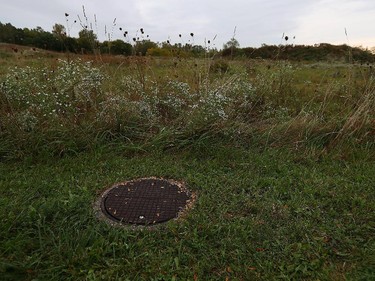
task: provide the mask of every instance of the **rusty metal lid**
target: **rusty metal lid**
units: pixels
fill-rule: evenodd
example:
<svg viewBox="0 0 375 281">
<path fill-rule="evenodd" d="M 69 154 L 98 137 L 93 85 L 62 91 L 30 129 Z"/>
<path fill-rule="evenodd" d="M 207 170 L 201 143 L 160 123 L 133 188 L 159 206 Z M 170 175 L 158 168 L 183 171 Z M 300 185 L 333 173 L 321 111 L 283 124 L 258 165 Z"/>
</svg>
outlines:
<svg viewBox="0 0 375 281">
<path fill-rule="evenodd" d="M 187 207 L 192 198 L 192 194 L 187 190 L 183 184 L 172 180 L 153 178 L 147 178 L 145 179 L 139 179 L 116 184 L 102 194 L 101 199 L 101 209 L 105 216 L 111 220 L 117 222 L 124 224 L 149 225 L 165 222 L 178 217 L 181 212 Z"/>
</svg>

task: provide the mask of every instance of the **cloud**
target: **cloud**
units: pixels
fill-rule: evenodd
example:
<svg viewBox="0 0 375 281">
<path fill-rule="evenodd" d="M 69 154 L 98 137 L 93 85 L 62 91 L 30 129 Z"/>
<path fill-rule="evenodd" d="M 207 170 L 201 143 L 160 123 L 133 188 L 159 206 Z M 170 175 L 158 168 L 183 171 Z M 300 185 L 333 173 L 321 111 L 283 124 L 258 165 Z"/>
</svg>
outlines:
<svg viewBox="0 0 375 281">
<path fill-rule="evenodd" d="M 316 2 L 309 13 L 298 19 L 298 28 L 293 30 L 297 37 L 300 44 L 310 44 L 326 42 L 336 44 L 346 44 L 348 43 L 357 45 L 361 44 L 366 45 L 370 44 L 374 45 L 375 41 L 369 34 L 370 30 L 374 23 L 375 6 L 375 2 L 363 1 L 341 0 L 343 1 L 326 0 Z M 347 30 L 348 38 L 345 34 L 345 28 Z"/>
</svg>

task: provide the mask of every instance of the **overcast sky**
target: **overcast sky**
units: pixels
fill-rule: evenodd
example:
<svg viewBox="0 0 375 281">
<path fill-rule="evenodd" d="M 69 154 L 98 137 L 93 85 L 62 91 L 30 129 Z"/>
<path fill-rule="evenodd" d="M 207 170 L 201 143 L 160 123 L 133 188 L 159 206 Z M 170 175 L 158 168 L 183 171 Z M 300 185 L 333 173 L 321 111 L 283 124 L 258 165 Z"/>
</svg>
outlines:
<svg viewBox="0 0 375 281">
<path fill-rule="evenodd" d="M 101 41 L 105 40 L 107 35 L 112 33 L 112 39 L 124 39 L 123 32 L 128 31 L 130 37 L 141 36 L 140 27 L 152 41 L 159 42 L 169 40 L 173 43 L 193 43 L 203 45 L 209 40 L 219 49 L 233 36 L 239 41 L 241 47 L 258 47 L 263 43 L 270 45 L 284 43 L 282 39 L 283 33 L 289 37 L 289 43 L 300 44 L 314 44 L 318 43 L 345 44 L 356 46 L 375 47 L 375 0 L 233 0 L 227 1 L 217 0 L 77 0 L 0 0 L 0 23 L 10 23 L 19 28 L 27 27 L 32 28 L 40 26 L 47 31 L 52 31 L 52 26 L 57 22 L 69 27 L 70 36 L 76 36 L 81 28 L 79 18 L 85 24 L 82 6 L 84 6 L 88 22 Z M 65 13 L 70 14 L 66 23 Z M 194 39 L 188 34 L 194 33 Z"/>
</svg>

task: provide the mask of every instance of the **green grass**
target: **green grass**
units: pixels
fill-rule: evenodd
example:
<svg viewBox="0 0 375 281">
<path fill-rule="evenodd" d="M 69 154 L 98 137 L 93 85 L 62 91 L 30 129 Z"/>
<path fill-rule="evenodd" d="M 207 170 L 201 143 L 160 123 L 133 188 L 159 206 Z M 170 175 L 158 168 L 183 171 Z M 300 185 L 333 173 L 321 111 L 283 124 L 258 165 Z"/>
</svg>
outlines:
<svg viewBox="0 0 375 281">
<path fill-rule="evenodd" d="M 282 145 L 293 146 L 305 146 L 316 145 L 323 150 L 354 143 L 364 146 L 374 145 L 375 79 L 362 66 L 318 64 L 314 65 L 292 64 L 285 62 L 241 61 L 219 61 L 228 66 L 228 72 L 209 71 L 216 61 L 184 59 L 122 58 L 104 57 L 90 65 L 75 58 L 59 61 L 41 57 L 40 60 L 24 58 L 13 63 L 19 68 L 0 68 L 0 75 L 0 154 L 0 159 L 20 159 L 41 154 L 62 155 L 70 151 L 77 152 L 89 150 L 113 140 L 126 140 L 131 146 L 144 147 L 157 140 L 186 143 L 205 134 L 214 134 L 221 138 L 234 139 L 247 144 L 255 135 L 262 143 Z"/>
<path fill-rule="evenodd" d="M 373 234 L 375 217 L 374 202 L 375 164 L 362 154 L 348 162 L 340 159 L 304 157 L 285 149 L 243 149 L 220 144 L 202 143 L 200 147 L 187 150 L 128 155 L 119 149 L 103 149 L 42 163 L 24 162 L 0 164 L 0 214 L 2 223 L 0 229 L 0 274 L 6 280 L 117 280 L 224 280 L 227 276 L 231 280 L 273 279 L 314 280 L 372 280 L 375 276 L 374 266 L 375 246 Z M 92 206 L 102 190 L 116 182 L 147 176 L 166 177 L 185 181 L 191 189 L 198 192 L 198 199 L 194 208 L 186 219 L 178 223 L 169 221 L 162 229 L 137 231 L 111 227 L 96 219 Z"/>
<path fill-rule="evenodd" d="M 0 56 L 0 280 L 227 280 L 370 280 L 375 279 L 375 245 L 373 236 L 375 228 L 375 158 L 374 147 L 375 81 L 367 66 L 340 64 L 310 64 L 252 60 L 219 61 L 169 58 L 124 58 L 105 56 L 88 66 L 84 61 L 94 58 L 71 56 L 60 62 L 43 54 L 36 58 L 18 54 Z M 196 205 L 187 218 L 179 223 L 172 221 L 155 230 L 134 231 L 126 228 L 114 228 L 96 219 L 93 205 L 103 189 L 117 182 L 149 176 L 162 177 L 185 181 L 190 188 L 198 193 Z"/>
</svg>

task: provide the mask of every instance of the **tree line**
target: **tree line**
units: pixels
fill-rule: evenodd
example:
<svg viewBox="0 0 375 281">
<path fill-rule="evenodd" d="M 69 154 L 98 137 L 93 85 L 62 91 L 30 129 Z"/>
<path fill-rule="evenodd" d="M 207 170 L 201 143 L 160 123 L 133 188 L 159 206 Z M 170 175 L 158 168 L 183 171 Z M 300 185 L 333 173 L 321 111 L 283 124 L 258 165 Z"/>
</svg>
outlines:
<svg viewBox="0 0 375 281">
<path fill-rule="evenodd" d="M 334 61 L 370 63 L 375 62 L 375 54 L 368 49 L 366 49 L 359 47 L 352 47 L 344 44 L 342 45 L 333 45 L 326 43 L 319 43 L 321 44 L 309 45 L 296 45 L 292 44 L 278 45 L 268 45 L 264 44 L 258 48 L 247 47 L 245 48 L 228 48 L 222 50 L 222 56 L 229 57 L 238 57 L 270 59 L 276 59 L 296 61 Z"/>
<path fill-rule="evenodd" d="M 133 46 L 132 45 L 121 40 L 116 40 L 112 42 L 105 41 L 101 43 L 97 40 L 97 36 L 92 30 L 86 29 L 82 29 L 79 33 L 78 38 L 68 36 L 65 27 L 60 24 L 55 24 L 53 27 L 52 32 L 45 31 L 40 26 L 32 29 L 26 28 L 17 28 L 9 23 L 4 24 L 0 22 L 0 42 L 27 46 L 45 49 L 47 50 L 60 52 L 87 53 L 92 53 L 98 51 L 108 52 L 110 51 L 114 54 L 118 54 L 131 55 Z"/>
<path fill-rule="evenodd" d="M 9 23 L 4 24 L 0 22 L 0 42 L 34 47 L 52 51 L 62 52 L 83 53 L 96 53 L 128 56 L 133 55 L 171 56 L 203 56 L 209 52 L 213 52 L 217 50 L 205 48 L 199 45 L 183 44 L 178 43 L 171 45 L 168 40 L 159 44 L 148 39 L 133 38 L 132 44 L 119 39 L 111 41 L 109 40 L 101 42 L 98 39 L 96 34 L 91 30 L 87 28 L 83 28 L 79 33 L 77 38 L 71 37 L 67 34 L 65 26 L 61 24 L 55 24 L 51 32 L 45 31 L 39 26 L 33 29 L 25 28 L 17 28 Z"/>
<path fill-rule="evenodd" d="M 176 43 L 172 45 L 168 40 L 161 43 L 157 43 L 147 39 L 132 38 L 131 44 L 119 39 L 111 41 L 107 41 L 99 42 L 95 33 L 91 30 L 87 28 L 83 28 L 79 33 L 77 38 L 68 36 L 64 25 L 56 23 L 53 27 L 51 32 L 45 31 L 39 26 L 33 29 L 25 28 L 17 28 L 9 23 L 4 24 L 0 22 L 0 42 L 27 46 L 60 52 L 86 53 L 95 53 L 130 56 L 131 55 L 145 55 L 171 57 L 208 57 L 219 56 L 232 58 L 247 58 L 280 59 L 302 61 L 327 61 L 331 60 L 369 62 L 375 62 L 375 54 L 366 49 L 344 45 L 333 45 L 324 43 L 311 46 L 307 45 L 282 44 L 277 46 L 264 44 L 258 48 L 249 47 L 241 48 L 237 40 L 233 38 L 223 45 L 223 49 L 219 51 L 213 48 L 196 45 Z"/>
</svg>

